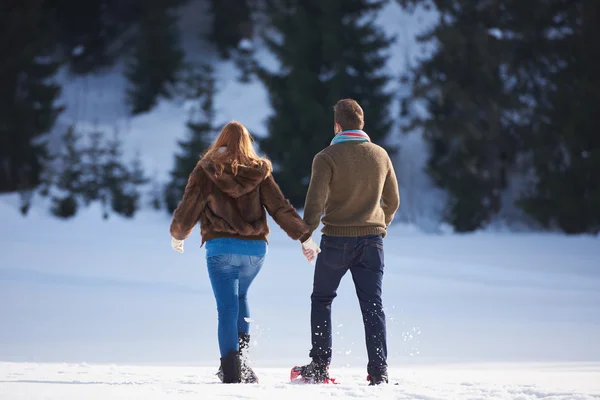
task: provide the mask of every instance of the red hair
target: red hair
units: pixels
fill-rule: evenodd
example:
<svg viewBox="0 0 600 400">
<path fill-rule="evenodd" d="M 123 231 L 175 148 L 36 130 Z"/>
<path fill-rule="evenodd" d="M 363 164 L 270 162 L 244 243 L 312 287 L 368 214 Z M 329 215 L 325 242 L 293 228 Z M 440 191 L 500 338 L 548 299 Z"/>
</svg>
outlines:
<svg viewBox="0 0 600 400">
<path fill-rule="evenodd" d="M 255 151 L 253 145 L 253 139 L 245 126 L 239 122 L 235 121 L 231 121 L 223 127 L 221 132 L 215 141 L 206 151 L 203 158 L 211 160 L 215 165 L 218 175 L 222 174 L 226 164 L 230 164 L 234 175 L 237 175 L 239 166 L 256 167 L 266 167 L 271 173 L 272 167 L 271 162 L 265 158 L 259 157 Z M 225 149 L 223 152 L 221 148 Z"/>
</svg>

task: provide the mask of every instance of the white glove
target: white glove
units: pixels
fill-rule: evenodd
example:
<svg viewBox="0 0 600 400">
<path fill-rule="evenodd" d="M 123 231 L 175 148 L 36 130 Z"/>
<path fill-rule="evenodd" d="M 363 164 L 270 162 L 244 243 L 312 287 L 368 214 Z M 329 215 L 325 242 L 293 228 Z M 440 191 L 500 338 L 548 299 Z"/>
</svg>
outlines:
<svg viewBox="0 0 600 400">
<path fill-rule="evenodd" d="M 314 241 L 311 236 L 311 238 L 310 238 L 304 242 L 302 244 L 303 253 L 307 260 L 308 261 L 313 264 L 317 256 L 317 254 L 321 252 L 321 250 L 319 246 Z"/>
<path fill-rule="evenodd" d="M 171 245 L 174 250 L 180 253 L 183 253 L 184 251 L 184 247 L 183 249 L 184 243 L 184 241 L 182 240 L 178 240 L 172 237 Z"/>
</svg>

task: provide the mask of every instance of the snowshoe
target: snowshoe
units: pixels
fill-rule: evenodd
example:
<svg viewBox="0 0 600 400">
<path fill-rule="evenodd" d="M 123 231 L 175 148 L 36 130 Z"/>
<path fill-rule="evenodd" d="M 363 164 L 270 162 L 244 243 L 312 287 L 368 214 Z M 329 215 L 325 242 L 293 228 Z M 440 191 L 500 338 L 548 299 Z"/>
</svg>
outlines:
<svg viewBox="0 0 600 400">
<path fill-rule="evenodd" d="M 291 383 L 300 384 L 337 384 L 336 379 L 329 376 L 329 365 L 320 365 L 314 362 L 304 366 L 296 366 L 291 369 L 290 378 Z"/>
</svg>

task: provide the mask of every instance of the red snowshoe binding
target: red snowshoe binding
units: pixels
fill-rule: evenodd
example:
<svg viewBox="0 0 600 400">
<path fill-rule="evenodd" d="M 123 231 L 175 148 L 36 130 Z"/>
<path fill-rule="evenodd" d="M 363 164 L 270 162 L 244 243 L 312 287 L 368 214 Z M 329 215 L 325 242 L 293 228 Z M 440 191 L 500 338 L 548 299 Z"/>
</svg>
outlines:
<svg viewBox="0 0 600 400">
<path fill-rule="evenodd" d="M 296 366 L 292 368 L 290 375 L 290 382 L 298 384 L 337 384 L 336 380 L 329 376 L 329 365 L 321 365 L 314 362 L 304 366 Z"/>
</svg>

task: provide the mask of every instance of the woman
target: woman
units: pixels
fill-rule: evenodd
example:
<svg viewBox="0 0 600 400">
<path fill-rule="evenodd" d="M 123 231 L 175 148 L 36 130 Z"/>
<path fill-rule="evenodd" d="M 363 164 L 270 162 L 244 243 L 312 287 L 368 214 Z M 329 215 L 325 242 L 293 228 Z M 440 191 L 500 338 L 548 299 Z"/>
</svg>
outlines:
<svg viewBox="0 0 600 400">
<path fill-rule="evenodd" d="M 265 209 L 279 226 L 294 240 L 298 240 L 310 230 L 283 195 L 272 175 L 271 163 L 255 153 L 249 132 L 241 123 L 233 121 L 225 126 L 219 136 L 199 161 L 189 177 L 183 197 L 174 213 L 170 228 L 173 249 L 183 253 L 183 242 L 190 234 L 196 224 L 200 221 L 202 245 L 206 244 L 206 255 L 208 272 L 217 305 L 218 317 L 218 336 L 221 359 L 221 366 L 218 374 L 224 383 L 257 382 L 257 378 L 244 357 L 249 343 L 249 311 L 247 297 L 249 287 L 262 267 L 267 251 L 267 238 L 269 231 Z"/>
</svg>

